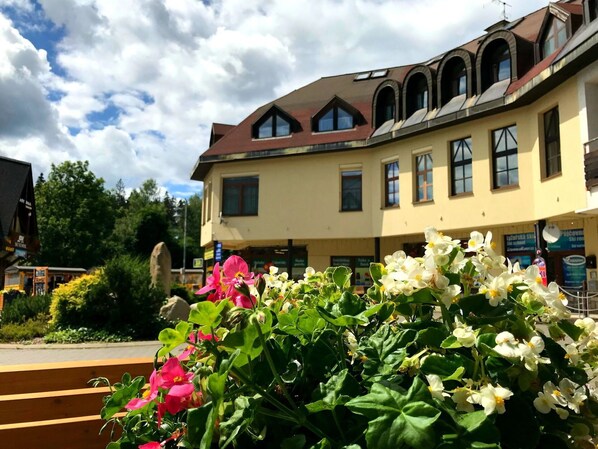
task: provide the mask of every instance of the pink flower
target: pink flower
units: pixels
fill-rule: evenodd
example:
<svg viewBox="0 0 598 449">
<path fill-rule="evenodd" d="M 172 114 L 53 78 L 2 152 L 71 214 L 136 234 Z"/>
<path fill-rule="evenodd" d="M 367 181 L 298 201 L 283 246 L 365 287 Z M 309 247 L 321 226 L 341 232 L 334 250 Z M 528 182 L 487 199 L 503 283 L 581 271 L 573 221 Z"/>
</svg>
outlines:
<svg viewBox="0 0 598 449">
<path fill-rule="evenodd" d="M 193 376 L 193 374 L 185 371 L 178 358 L 172 356 L 163 366 L 161 370 L 161 379 L 160 386 L 166 388 L 170 388 L 176 385 L 190 383 Z"/>
<path fill-rule="evenodd" d="M 255 299 L 252 294 L 251 299 L 246 297 L 246 296 L 239 293 L 235 292 L 235 294 L 233 297 L 233 301 L 235 305 L 235 306 L 239 307 L 248 308 L 252 308 L 255 302 Z"/>
<path fill-rule="evenodd" d="M 173 415 L 188 408 L 193 401 L 194 389 L 193 384 L 185 384 L 183 385 L 176 385 L 171 388 L 165 398 L 165 406 L 167 411 Z"/>
<path fill-rule="evenodd" d="M 235 292 L 234 286 L 242 282 L 243 282 L 249 285 L 253 283 L 253 273 L 249 273 L 249 268 L 246 262 L 240 256 L 233 255 L 227 259 L 223 266 L 223 270 L 225 278 L 223 284 L 228 285 L 227 294 L 228 298 L 234 296 Z"/>
<path fill-rule="evenodd" d="M 125 407 L 128 411 L 136 410 L 143 407 L 153 401 L 157 397 L 160 380 L 160 375 L 155 369 L 150 376 L 150 388 L 144 392 L 142 398 L 134 398 L 129 401 Z"/>
<path fill-rule="evenodd" d="M 214 291 L 208 298 L 209 300 L 214 301 L 218 299 L 223 299 L 224 295 L 224 291 L 223 289 L 224 285 L 223 280 L 221 276 L 219 263 L 216 263 L 214 267 L 212 275 L 208 276 L 206 281 L 206 285 L 196 292 L 196 295 L 202 295 L 209 292 Z"/>
<path fill-rule="evenodd" d="M 211 334 L 203 334 L 200 329 L 197 333 L 193 332 L 189 335 L 189 341 L 192 343 L 198 343 L 199 340 L 210 340 L 214 339 L 218 342 L 218 337 L 214 336 Z M 184 360 L 192 354 L 198 351 L 197 347 L 193 345 L 188 345 L 184 351 L 177 357 L 180 360 Z"/>
<path fill-rule="evenodd" d="M 138 446 L 138 449 L 161 449 L 161 444 L 157 442 L 149 442 Z"/>
</svg>

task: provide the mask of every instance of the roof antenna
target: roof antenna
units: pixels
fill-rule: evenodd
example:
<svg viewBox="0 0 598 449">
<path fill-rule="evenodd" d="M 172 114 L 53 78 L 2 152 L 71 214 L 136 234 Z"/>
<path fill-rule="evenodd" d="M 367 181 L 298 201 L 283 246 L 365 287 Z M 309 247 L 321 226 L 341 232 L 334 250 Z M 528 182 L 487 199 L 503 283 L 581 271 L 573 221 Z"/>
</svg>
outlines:
<svg viewBox="0 0 598 449">
<path fill-rule="evenodd" d="M 510 7 L 513 6 L 504 1 L 500 0 L 490 0 L 494 3 L 497 4 L 502 5 L 503 9 L 502 16 L 503 16 L 503 20 L 507 21 L 508 19 L 507 13 L 506 11 L 506 7 Z"/>
</svg>

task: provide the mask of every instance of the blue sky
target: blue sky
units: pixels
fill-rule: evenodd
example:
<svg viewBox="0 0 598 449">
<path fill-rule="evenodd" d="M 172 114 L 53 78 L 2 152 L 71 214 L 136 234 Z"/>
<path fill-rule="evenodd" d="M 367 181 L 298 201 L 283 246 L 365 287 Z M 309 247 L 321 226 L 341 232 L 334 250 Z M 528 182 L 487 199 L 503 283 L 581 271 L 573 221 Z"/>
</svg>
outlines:
<svg viewBox="0 0 598 449">
<path fill-rule="evenodd" d="M 66 160 L 88 160 L 93 173 L 104 178 L 109 189 L 121 178 L 129 189 L 152 177 L 173 195 L 183 197 L 201 191 L 201 184 L 188 178 L 199 155 L 207 148 L 212 122 L 236 124 L 259 106 L 320 77 L 421 62 L 483 34 L 484 29 L 502 18 L 502 7 L 491 0 L 277 0 L 258 1 L 242 0 L 0 0 L 0 105 L 8 116 L 0 126 L 0 154 L 33 163 L 35 176 Z M 547 5 L 548 1 L 512 0 L 506 12 L 514 19 Z M 416 27 L 422 17 L 426 17 L 426 27 Z"/>
</svg>

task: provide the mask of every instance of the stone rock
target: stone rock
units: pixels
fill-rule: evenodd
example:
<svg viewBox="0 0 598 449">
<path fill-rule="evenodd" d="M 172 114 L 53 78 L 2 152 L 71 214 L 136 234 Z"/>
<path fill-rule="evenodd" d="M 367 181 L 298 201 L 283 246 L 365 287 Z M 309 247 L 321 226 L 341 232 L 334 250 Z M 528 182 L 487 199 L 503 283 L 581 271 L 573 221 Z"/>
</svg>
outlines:
<svg viewBox="0 0 598 449">
<path fill-rule="evenodd" d="M 166 304 L 160 308 L 160 315 L 167 320 L 175 322 L 181 320 L 188 320 L 191 308 L 187 302 L 183 299 L 177 296 L 172 296 L 174 297 L 169 298 Z"/>
<path fill-rule="evenodd" d="M 152 282 L 152 286 L 162 288 L 167 297 L 170 296 L 171 278 L 171 267 L 172 265 L 170 252 L 164 242 L 160 242 L 153 249 L 150 259 L 150 271 Z"/>
</svg>

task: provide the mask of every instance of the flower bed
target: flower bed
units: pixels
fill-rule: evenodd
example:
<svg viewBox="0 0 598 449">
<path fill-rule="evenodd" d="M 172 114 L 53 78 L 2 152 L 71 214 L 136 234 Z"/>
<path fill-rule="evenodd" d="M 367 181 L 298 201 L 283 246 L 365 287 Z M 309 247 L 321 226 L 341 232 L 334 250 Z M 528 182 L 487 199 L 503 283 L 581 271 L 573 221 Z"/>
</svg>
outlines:
<svg viewBox="0 0 598 449">
<path fill-rule="evenodd" d="M 145 388 L 145 379 L 138 378 L 115 385 L 102 410 L 102 417 L 123 427 L 122 436 L 108 448 L 155 449 L 162 447 L 249 447 L 295 449 L 494 448 L 543 448 L 594 447 L 597 403 L 591 384 L 595 376 L 598 329 L 590 318 L 571 323 L 566 302 L 555 283 L 544 286 L 535 265 L 523 270 L 494 252 L 491 236 L 473 232 L 466 245 L 430 228 L 425 231 L 427 244 L 424 258 L 412 258 L 399 251 L 385 258 L 385 264 L 371 264 L 370 271 L 374 284 L 362 297 L 352 292 L 348 267 L 329 268 L 324 273 L 308 268 L 302 281 L 294 282 L 274 267 L 266 276 L 252 276 L 243 260 L 235 256 L 216 269 L 200 293 L 207 295 L 187 321 L 159 333 L 164 347 L 158 352 L 158 364 Z M 182 354 L 172 354 L 181 343 L 189 345 Z M 126 416 L 114 415 L 125 408 Z"/>
</svg>

